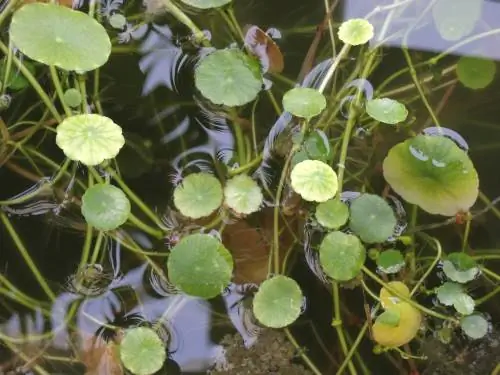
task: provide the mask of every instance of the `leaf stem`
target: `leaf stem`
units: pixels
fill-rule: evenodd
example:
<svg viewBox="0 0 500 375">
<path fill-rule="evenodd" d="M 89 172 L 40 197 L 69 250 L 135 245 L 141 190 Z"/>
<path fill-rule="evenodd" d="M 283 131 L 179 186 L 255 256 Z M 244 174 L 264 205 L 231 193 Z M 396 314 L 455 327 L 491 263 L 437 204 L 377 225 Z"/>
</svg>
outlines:
<svg viewBox="0 0 500 375">
<path fill-rule="evenodd" d="M 50 65 L 49 68 L 52 80 L 53 83 L 60 102 L 67 117 L 68 117 L 72 116 L 72 112 L 68 105 L 67 104 L 64 99 L 64 95 L 60 79 L 56 69 L 54 65 Z"/>
</svg>

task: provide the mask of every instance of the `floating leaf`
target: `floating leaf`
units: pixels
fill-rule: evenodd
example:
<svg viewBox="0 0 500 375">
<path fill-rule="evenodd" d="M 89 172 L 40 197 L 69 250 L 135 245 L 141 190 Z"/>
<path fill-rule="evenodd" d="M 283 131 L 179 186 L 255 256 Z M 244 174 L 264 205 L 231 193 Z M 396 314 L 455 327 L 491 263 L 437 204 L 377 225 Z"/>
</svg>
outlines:
<svg viewBox="0 0 500 375">
<path fill-rule="evenodd" d="M 456 70 L 459 81 L 465 86 L 475 90 L 484 88 L 490 85 L 494 80 L 496 72 L 496 63 L 492 60 L 473 57 L 463 56 L 459 59 Z"/>
<path fill-rule="evenodd" d="M 483 337 L 488 333 L 489 325 L 487 320 L 482 316 L 478 314 L 466 316 L 460 320 L 460 325 L 462 329 L 466 335 L 473 339 L 479 339 Z"/>
<path fill-rule="evenodd" d="M 294 191 L 301 195 L 304 200 L 309 201 L 324 202 L 334 197 L 337 191 L 338 185 L 337 176 L 334 170 L 326 163 L 316 160 L 305 160 L 295 165 L 291 173 L 291 185 Z"/>
<path fill-rule="evenodd" d="M 452 306 L 457 298 L 462 294 L 464 294 L 464 290 L 460 284 L 453 282 L 445 282 L 444 284 L 437 288 L 436 294 L 438 299 L 441 304 L 448 306 Z"/>
<path fill-rule="evenodd" d="M 396 124 L 405 121 L 408 115 L 408 111 L 405 106 L 405 105 L 395 100 L 387 98 L 380 98 L 369 100 L 366 104 L 366 110 L 369 116 L 378 121 L 388 124 Z"/>
<path fill-rule="evenodd" d="M 281 275 L 277 275 L 263 282 L 254 297 L 253 304 L 253 312 L 258 321 L 265 326 L 272 328 L 281 328 L 287 326 L 295 321 L 299 316 L 301 312 L 303 301 L 303 295 L 301 290 L 296 281 L 288 277 Z"/>
<path fill-rule="evenodd" d="M 219 208 L 222 203 L 223 197 L 223 192 L 222 187 L 218 179 L 211 174 L 202 172 L 189 175 L 183 179 L 182 183 L 175 188 L 174 193 L 174 204 L 184 216 L 195 219 L 201 218 L 209 215 Z"/>
<path fill-rule="evenodd" d="M 224 191 L 225 201 L 226 205 L 237 213 L 247 215 L 259 210 L 263 201 L 263 195 L 261 189 L 257 183 L 257 182 L 247 175 L 239 175 L 227 181 Z"/>
<path fill-rule="evenodd" d="M 349 209 L 347 205 L 341 201 L 336 199 L 332 199 L 325 202 L 319 203 L 316 209 L 315 216 L 317 221 L 324 227 L 330 229 L 337 229 L 344 225 L 347 221 L 349 217 Z"/>
<path fill-rule="evenodd" d="M 199 9 L 207 9 L 220 7 L 230 3 L 233 0 L 181 0 L 183 3 Z"/>
<path fill-rule="evenodd" d="M 82 101 L 82 97 L 80 91 L 74 88 L 70 88 L 64 92 L 64 96 L 63 99 L 66 104 L 71 107 L 76 108 L 76 107 L 81 106 L 80 105 Z"/>
<path fill-rule="evenodd" d="M 289 112 L 293 115 L 301 118 L 310 119 L 321 113 L 326 108 L 326 100 L 323 94 L 322 94 L 317 90 L 311 88 L 297 87 L 286 92 L 283 98 L 283 104 L 284 110 Z"/>
<path fill-rule="evenodd" d="M 126 222 L 129 216 L 131 208 L 129 200 L 122 190 L 112 185 L 106 184 L 97 184 L 88 188 L 82 197 L 82 202 L 81 211 L 87 223 L 100 230 L 107 231 L 112 230 L 117 228 Z"/>
<path fill-rule="evenodd" d="M 457 253 L 448 253 L 447 259 L 443 261 L 443 271 L 448 278 L 453 281 L 460 283 L 466 283 L 473 280 L 479 273 L 479 269 L 475 261 L 468 255 L 464 253 Z"/>
<path fill-rule="evenodd" d="M 383 163 L 383 170 L 384 176 L 395 192 L 402 196 L 407 202 L 418 205 L 424 210 L 432 214 L 438 214 L 448 216 L 453 216 L 459 212 L 466 212 L 475 202 L 479 192 L 478 188 L 479 184 L 477 172 L 467 154 L 462 150 L 451 140 L 443 136 L 418 135 L 394 146 L 389 152 Z"/>
<path fill-rule="evenodd" d="M 253 55 L 257 56 L 260 62 L 262 68 L 262 72 L 277 73 L 281 73 L 284 68 L 284 58 L 278 46 L 269 35 L 257 26 L 251 26 L 246 31 L 244 40 L 246 48 L 250 50 Z"/>
<path fill-rule="evenodd" d="M 66 156 L 72 160 L 79 161 L 88 166 L 92 166 L 97 165 L 108 159 L 114 158 L 123 146 L 125 142 L 121 127 L 114 123 L 110 118 L 95 114 L 83 114 L 66 118 L 57 128 L 56 143 L 63 151 Z"/>
<path fill-rule="evenodd" d="M 127 22 L 126 18 L 123 14 L 119 13 L 115 13 L 111 15 L 108 20 L 110 25 L 114 28 L 120 30 L 121 30 L 125 27 Z"/>
<path fill-rule="evenodd" d="M 120 344 L 120 357 L 124 366 L 135 375 L 150 375 L 155 373 L 161 369 L 166 358 L 166 349 L 164 344 L 159 336 L 153 329 L 145 327 L 134 327 L 136 328 L 127 329 Z"/>
<path fill-rule="evenodd" d="M 111 52 L 111 43 L 107 33 L 103 26 L 93 18 L 82 12 L 73 10 L 66 7 L 53 4 L 31 3 L 23 6 L 13 14 L 10 29 L 10 37 L 13 44 L 23 53 L 32 59 L 47 65 L 53 65 L 66 70 L 83 72 L 95 69 L 105 64 Z"/>
<path fill-rule="evenodd" d="M 374 340 L 381 345 L 390 348 L 403 346 L 412 340 L 417 334 L 420 327 L 422 317 L 419 311 L 408 303 L 404 302 L 401 302 L 393 305 L 390 309 L 393 313 L 398 312 L 400 317 L 399 322 L 397 326 L 393 326 L 385 323 L 385 318 L 381 321 L 377 318 L 372 328 L 373 336 Z"/>
<path fill-rule="evenodd" d="M 339 29 L 338 34 L 339 39 L 343 42 L 354 46 L 364 44 L 374 37 L 374 28 L 367 20 L 363 19 L 352 19 L 342 23 Z"/>
<path fill-rule="evenodd" d="M 469 35 L 474 29 L 477 23 L 481 18 L 483 0 L 437 0 L 432 9 L 434 21 L 437 28 L 442 38 L 448 41 L 457 41 Z"/>
<path fill-rule="evenodd" d="M 383 287 L 380 291 L 379 295 L 383 309 L 387 309 L 396 304 L 402 302 L 402 299 L 387 289 Z M 403 283 L 399 281 L 393 281 L 386 284 L 392 289 L 393 289 L 403 296 L 410 298 L 410 292 L 407 286 Z"/>
<path fill-rule="evenodd" d="M 392 249 L 386 250 L 380 253 L 376 261 L 379 268 L 379 270 L 387 274 L 393 274 L 399 272 L 405 265 L 405 261 L 403 256 L 400 251 Z"/>
<path fill-rule="evenodd" d="M 349 227 L 354 232 L 366 243 L 375 243 L 384 242 L 392 236 L 397 223 L 397 220 L 392 209 L 386 201 L 377 195 L 369 194 L 362 194 L 351 202 L 350 209 L 350 218 Z"/>
<path fill-rule="evenodd" d="M 237 49 L 228 49 L 226 50 L 218 50 L 203 58 L 195 70 L 195 84 L 198 90 L 207 98 L 216 104 L 231 106 L 241 106 L 255 99 L 262 87 L 262 76 L 258 62 L 251 58 L 241 51 Z"/>
<path fill-rule="evenodd" d="M 359 239 L 355 236 L 336 231 L 338 232 L 332 232 L 326 235 L 321 244 L 319 249 L 320 255 L 320 263 L 326 274 L 335 280 L 340 281 L 347 281 L 352 279 L 358 275 L 366 259 L 366 251 Z"/>
<path fill-rule="evenodd" d="M 229 284 L 232 275 L 233 267 L 233 261 L 231 255 L 218 239 L 206 234 L 192 234 L 183 238 L 174 246 L 169 255 L 167 264 L 169 280 L 177 287 L 186 294 L 207 299 L 212 298 L 222 293 Z"/>
<path fill-rule="evenodd" d="M 18 91 L 23 89 L 29 86 L 30 84 L 21 72 L 13 65 L 10 71 L 9 77 L 6 81 L 6 87 L 14 91 Z M 0 80 L 3 80 L 5 73 L 6 62 L 6 58 L 0 59 Z M 28 69 L 31 74 L 35 75 L 35 67 L 31 62 L 27 61 L 23 61 L 23 65 Z"/>
<path fill-rule="evenodd" d="M 475 301 L 468 295 L 464 293 L 463 293 L 459 295 L 458 295 L 453 302 L 453 305 L 457 312 L 458 312 L 463 315 L 469 315 L 473 313 L 474 311 L 475 305 Z"/>
<path fill-rule="evenodd" d="M 399 309 L 390 308 L 385 311 L 380 315 L 377 317 L 376 321 L 379 323 L 387 326 L 396 327 L 399 325 L 401 318 L 401 314 Z"/>
</svg>

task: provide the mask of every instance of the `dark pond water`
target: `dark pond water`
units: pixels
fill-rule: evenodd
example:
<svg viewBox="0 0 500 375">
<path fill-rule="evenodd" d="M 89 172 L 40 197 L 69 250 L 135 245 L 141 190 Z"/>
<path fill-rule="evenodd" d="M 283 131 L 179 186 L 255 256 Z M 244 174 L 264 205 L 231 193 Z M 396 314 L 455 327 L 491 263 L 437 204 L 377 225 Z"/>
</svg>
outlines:
<svg viewBox="0 0 500 375">
<path fill-rule="evenodd" d="M 194 87 L 193 70 L 204 51 L 194 44 L 188 30 L 160 9 L 151 16 L 140 1 L 102 0 L 104 11 L 124 13 L 128 23 L 119 33 L 107 25 L 115 46 L 110 61 L 101 70 L 97 90 L 103 113 L 122 126 L 128 143 L 116 161 L 126 182 L 171 232 L 161 240 L 128 226 L 112 235 L 95 236 L 91 248 L 93 263 L 79 267 L 87 229 L 78 207 L 82 191 L 77 182 L 88 179 L 85 166 L 70 167 L 73 177 L 29 199 L 26 195 L 56 173 L 44 157 L 61 164 L 65 156 L 55 146 L 51 130 L 38 130 L 22 147 L 6 159 L 0 138 L 0 202 L 18 195 L 25 198 L 21 204 L 1 206 L 27 251 L 23 256 L 4 224 L 0 226 L 0 341 L 4 343 L 0 356 L 0 374 L 122 374 L 116 353 L 101 342 L 112 341 L 118 329 L 144 324 L 154 324 L 168 345 L 168 360 L 160 374 L 203 374 L 216 367 L 214 374 L 310 374 L 300 355 L 305 354 L 323 374 L 335 374 L 344 357 L 332 324 L 332 292 L 311 249 L 319 243 L 319 235 L 307 222 L 308 207 L 290 193 L 280 204 L 283 212 L 281 247 L 295 250 L 287 263 L 287 272 L 299 283 L 305 296 L 303 314 L 290 329 L 298 347 L 291 345 L 283 332 L 276 336 L 259 327 L 252 315 L 250 296 L 267 276 L 268 258 L 272 240 L 274 199 L 267 196 L 266 209 L 245 219 L 223 217 L 217 225 L 207 229 L 204 222 L 189 223 L 176 213 L 171 196 L 174 188 L 189 172 L 208 171 L 224 176 L 225 169 L 238 167 L 233 126 L 240 126 L 251 150 L 252 135 L 258 150 L 264 150 L 264 162 L 248 169 L 274 193 L 291 143 L 292 119 L 276 111 L 273 100 L 280 106 L 282 94 L 305 79 L 306 86 L 317 87 L 330 63 L 332 51 L 323 1 L 234 0 L 235 15 L 240 26 L 256 25 L 273 36 L 284 57 L 285 67 L 281 74 L 267 74 L 268 90 L 261 93 L 256 104 L 243 107 L 236 120 L 203 98 Z M 408 70 L 401 46 L 406 43 L 424 94 L 443 126 L 459 134 L 468 143 L 469 154 L 479 174 L 481 195 L 472 211 L 478 211 L 500 195 L 500 135 L 499 76 L 485 89 L 472 90 L 459 83 L 454 67 L 460 56 L 479 56 L 496 61 L 500 58 L 500 2 L 484 0 L 482 16 L 468 36 L 480 35 L 461 45 L 442 39 L 428 9 L 431 0 L 400 0 L 401 6 L 373 13 L 371 20 L 377 30 L 385 29 L 385 37 L 372 41 L 371 48 L 381 41 L 371 73 L 365 78 L 360 78 L 368 59 L 367 47 L 354 47 L 338 69 L 328 104 L 327 135 L 333 144 L 341 137 L 349 116 L 348 106 L 357 86 L 367 98 L 386 96 L 402 101 L 410 111 L 405 125 L 373 129 L 373 123 L 360 116 L 348 152 L 345 192 L 370 191 L 381 195 L 385 187 L 380 165 L 390 147 L 410 134 L 434 125 Z M 494 295 L 477 308 L 488 317 L 491 332 L 483 339 L 472 341 L 456 330 L 450 345 L 435 338 L 440 323 L 430 318 L 411 346 L 412 354 L 420 358 L 409 361 L 393 351 L 380 355 L 373 354 L 374 344 L 367 333 L 353 359 L 358 374 L 491 374 L 500 362 L 499 297 Z M 237 263 L 234 281 L 222 296 L 207 301 L 178 294 L 163 273 L 166 253 L 185 232 L 205 231 L 220 236 Z M 472 221 L 467 243 L 471 253 L 495 273 L 500 271 L 500 211 L 490 210 Z M 353 343 L 374 303 L 358 285 L 341 287 L 342 317 L 349 347 Z M 24 120 L 53 126 L 34 90 L 28 89 L 11 94 L 11 106 L 0 114 L 0 120 L 8 126 Z M 201 28 L 210 32 L 212 45 L 221 49 L 240 42 L 217 11 L 206 13 L 188 12 Z M 334 32 L 342 20 L 365 16 L 377 8 L 399 3 L 395 0 L 339 0 L 332 17 Z M 460 251 L 465 225 L 452 224 L 425 231 L 440 240 L 445 252 Z M 470 286 L 472 297 L 477 299 L 499 288 L 496 278 L 480 278 Z M 53 92 L 47 70 L 39 65 L 36 77 L 49 94 Z M 417 226 L 440 222 L 444 218 L 419 211 Z M 425 283 L 427 291 L 441 284 L 443 275 L 437 267 Z M 50 303 L 32 269 L 36 268 L 56 297 Z M 418 301 L 437 310 L 433 295 L 419 294 Z M 451 48 L 450 54 L 434 65 L 425 62 Z M 422 246 L 417 253 L 419 257 L 433 256 L 432 247 Z M 20 301 L 10 297 L 18 289 L 30 298 Z M 262 365 L 246 373 L 244 360 Z M 95 76 L 86 77 L 89 93 L 95 88 Z M 8 44 L 8 28 L 3 23 L 1 39 Z M 29 128 L 30 123 L 9 129 L 12 134 Z M 410 229 L 410 205 L 403 203 Z M 152 0 L 146 6 L 155 12 L 159 5 Z M 87 10 L 87 2 L 75 5 Z M 366 266 L 376 269 L 370 259 Z M 379 286 L 367 281 L 375 291 Z M 134 213 L 148 221 L 140 211 Z"/>
</svg>

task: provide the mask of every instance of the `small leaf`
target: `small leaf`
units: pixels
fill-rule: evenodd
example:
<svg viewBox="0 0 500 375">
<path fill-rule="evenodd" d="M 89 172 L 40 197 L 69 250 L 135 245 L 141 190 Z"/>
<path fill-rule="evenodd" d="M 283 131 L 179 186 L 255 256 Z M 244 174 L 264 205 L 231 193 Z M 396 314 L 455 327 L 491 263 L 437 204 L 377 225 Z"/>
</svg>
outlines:
<svg viewBox="0 0 500 375">
<path fill-rule="evenodd" d="M 120 357 L 124 366 L 135 375 L 152 375 L 161 369 L 166 358 L 166 349 L 164 344 L 159 336 L 153 329 L 144 327 L 137 327 L 126 330 L 123 339 L 120 344 Z"/>
<path fill-rule="evenodd" d="M 297 87 L 286 92 L 283 98 L 283 108 L 295 116 L 307 119 L 311 119 L 321 113 L 326 108 L 326 100 L 323 94 L 316 90 L 311 88 Z"/>
<path fill-rule="evenodd" d="M 106 31 L 100 23 L 85 13 L 54 4 L 31 3 L 23 6 L 14 13 L 10 27 L 10 37 L 13 44 L 23 53 L 32 59 L 47 65 L 53 65 L 65 70 L 86 72 L 98 68 L 106 63 L 111 52 L 111 42 Z"/>
<path fill-rule="evenodd" d="M 211 174 L 202 172 L 191 174 L 184 178 L 181 184 L 176 187 L 174 191 L 174 204 L 184 216 L 194 219 L 196 219 L 208 216 L 218 209 L 222 203 L 223 197 L 223 192 L 222 187 L 218 179 Z"/>
<path fill-rule="evenodd" d="M 434 5 L 432 11 L 435 24 L 442 38 L 448 41 L 457 41 L 469 35 L 474 29 L 477 23 L 481 18 L 483 0 L 437 0 Z"/>
<path fill-rule="evenodd" d="M 400 315 L 399 324 L 396 326 L 389 325 L 377 318 L 372 328 L 373 336 L 374 340 L 381 345 L 390 348 L 403 346 L 412 340 L 417 334 L 420 327 L 422 317 L 419 311 L 408 303 L 404 302 L 401 302 L 392 306 L 389 311 L 398 311 Z"/>
<path fill-rule="evenodd" d="M 195 85 L 200 92 L 207 98 L 215 104 L 230 106 L 240 106 L 250 102 L 256 98 L 262 87 L 262 77 L 260 67 L 257 61 L 251 58 L 241 51 L 237 49 L 228 49 L 226 50 L 218 50 L 203 58 L 195 70 Z"/>
<path fill-rule="evenodd" d="M 303 149 L 307 154 L 309 159 L 315 160 L 319 160 L 327 163 L 331 162 L 333 156 L 332 151 L 328 138 L 324 132 L 320 130 L 313 130 L 305 139 L 303 145 Z"/>
<path fill-rule="evenodd" d="M 462 56 L 458 62 L 456 70 L 459 81 L 466 87 L 475 90 L 484 88 L 490 85 L 494 80 L 496 72 L 496 63 L 491 60 L 466 56 Z"/>
<path fill-rule="evenodd" d="M 301 195 L 304 200 L 309 201 L 324 202 L 334 197 L 337 191 L 338 185 L 337 176 L 334 170 L 326 163 L 316 160 L 305 160 L 295 165 L 291 173 L 291 185 L 294 191 Z"/>
<path fill-rule="evenodd" d="M 352 19 L 342 23 L 339 29 L 338 34 L 339 39 L 343 42 L 354 46 L 364 44 L 374 37 L 374 28 L 367 20 L 363 19 Z"/>
<path fill-rule="evenodd" d="M 82 101 L 82 97 L 80 91 L 74 88 L 70 88 L 64 92 L 63 101 L 69 106 L 74 108 L 79 107 Z"/>
<path fill-rule="evenodd" d="M 344 225 L 347 221 L 349 217 L 349 209 L 347 205 L 339 200 L 335 199 L 332 199 L 325 202 L 319 203 L 316 208 L 315 216 L 317 221 L 324 227 L 330 229 L 337 229 Z"/>
<path fill-rule="evenodd" d="M 437 297 L 440 302 L 444 305 L 449 306 L 453 305 L 455 301 L 460 295 L 464 294 L 464 290 L 460 284 L 452 282 L 445 282 L 444 284 L 437 288 Z"/>
<path fill-rule="evenodd" d="M 320 263 L 326 274 L 335 280 L 340 281 L 347 281 L 356 277 L 359 273 L 366 259 L 366 251 L 359 239 L 355 236 L 339 232 L 331 232 L 325 236 L 319 248 L 320 256 Z"/>
<path fill-rule="evenodd" d="M 393 235 L 397 222 L 394 212 L 387 202 L 379 196 L 371 194 L 362 194 L 351 202 L 350 209 L 350 220 L 349 225 L 350 229 L 360 237 L 363 242 L 370 243 L 377 243 L 384 242 Z"/>
<path fill-rule="evenodd" d="M 246 48 L 250 50 L 252 54 L 256 56 L 259 60 L 262 68 L 262 72 L 277 73 L 281 73 L 284 68 L 284 58 L 278 46 L 270 35 L 255 25 L 250 27 L 246 31 L 244 40 Z"/>
<path fill-rule="evenodd" d="M 126 18 L 123 14 L 119 13 L 115 13 L 111 15 L 108 20 L 110 25 L 114 28 L 120 30 L 121 30 L 125 27 L 127 22 Z"/>
<path fill-rule="evenodd" d="M 82 197 L 82 202 L 81 211 L 87 223 L 100 230 L 106 231 L 113 230 L 117 228 L 126 222 L 130 214 L 131 207 L 130 202 L 124 192 L 120 189 L 112 185 L 106 184 L 97 184 L 88 188 Z"/>
<path fill-rule="evenodd" d="M 186 294 L 207 299 L 212 298 L 222 293 L 229 284 L 232 276 L 233 266 L 233 261 L 231 255 L 218 239 L 206 234 L 192 234 L 183 238 L 174 246 L 169 255 L 167 264 L 169 280 L 177 287 Z"/>
<path fill-rule="evenodd" d="M 263 199 L 263 195 L 261 189 L 257 183 L 257 182 L 247 175 L 238 175 L 228 181 L 224 189 L 225 202 L 227 206 L 239 214 L 243 214 L 247 215 L 258 211 L 262 205 Z"/>
<path fill-rule="evenodd" d="M 258 321 L 265 326 L 272 328 L 281 328 L 289 325 L 295 321 L 301 313 L 303 301 L 303 295 L 301 290 L 295 280 L 285 276 L 277 275 L 263 282 L 254 297 L 253 304 L 253 312 Z"/>
<path fill-rule="evenodd" d="M 468 255 L 464 253 L 451 253 L 447 255 L 447 259 L 443 261 L 443 271 L 448 278 L 453 281 L 460 283 L 466 283 L 473 280 L 479 273 L 479 269 L 477 266 L 475 261 Z"/>
<path fill-rule="evenodd" d="M 369 116 L 378 121 L 388 124 L 396 124 L 405 121 L 408 115 L 408 111 L 405 106 L 405 105 L 395 100 L 387 98 L 379 98 L 377 99 L 369 100 L 366 104 L 366 110 Z"/>
<path fill-rule="evenodd" d="M 189 5 L 195 8 L 203 9 L 207 9 L 220 7 L 230 3 L 233 0 L 181 0 L 184 4 Z"/>
<path fill-rule="evenodd" d="M 386 288 L 381 288 L 379 295 L 383 309 L 387 309 L 403 301 L 401 298 L 394 294 Z M 405 297 L 410 297 L 410 292 L 407 286 L 403 283 L 399 281 L 392 281 L 387 284 L 390 288 L 395 290 Z"/>
<path fill-rule="evenodd" d="M 457 295 L 453 303 L 453 305 L 457 312 L 458 312 L 463 315 L 469 315 L 473 313 L 474 312 L 475 304 L 474 300 L 468 295 L 464 293 Z"/>
<path fill-rule="evenodd" d="M 68 158 L 75 161 L 79 161 L 88 166 L 92 166 L 97 165 L 108 159 L 114 158 L 123 146 L 125 142 L 121 127 L 114 123 L 110 118 L 95 114 L 83 114 L 66 118 L 57 128 L 56 143 L 63 151 Z"/>
<path fill-rule="evenodd" d="M 488 321 L 481 315 L 477 314 L 466 316 L 460 320 L 460 324 L 462 329 L 466 335 L 473 339 L 479 339 L 483 337 L 488 333 L 489 327 Z"/>
<path fill-rule="evenodd" d="M 401 312 L 397 309 L 392 308 L 387 310 L 377 317 L 376 321 L 381 324 L 393 327 L 397 327 L 399 325 L 401 317 Z"/>
<path fill-rule="evenodd" d="M 377 264 L 380 270 L 381 271 L 387 274 L 393 274 L 399 272 L 405 265 L 405 261 L 403 256 L 400 251 L 392 249 L 386 250 L 380 253 L 376 261 Z"/>
</svg>

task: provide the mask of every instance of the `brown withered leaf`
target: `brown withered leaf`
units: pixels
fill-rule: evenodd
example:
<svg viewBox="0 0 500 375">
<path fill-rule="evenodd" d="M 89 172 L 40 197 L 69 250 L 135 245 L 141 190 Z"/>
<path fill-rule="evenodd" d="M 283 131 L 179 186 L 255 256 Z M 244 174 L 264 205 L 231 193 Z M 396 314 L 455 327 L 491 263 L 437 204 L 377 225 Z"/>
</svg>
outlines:
<svg viewBox="0 0 500 375">
<path fill-rule="evenodd" d="M 284 58 L 280 49 L 273 39 L 265 32 L 257 26 L 245 26 L 245 38 L 244 42 L 246 47 L 260 60 L 264 72 L 277 73 L 281 73 L 284 68 Z"/>
<path fill-rule="evenodd" d="M 118 345 L 112 341 L 107 342 L 98 337 L 93 336 L 91 337 L 84 338 L 83 343 L 83 347 L 80 356 L 81 361 L 86 367 L 85 375 L 100 375 L 104 374 L 111 375 L 123 375 L 124 373 L 119 356 Z"/>
</svg>

